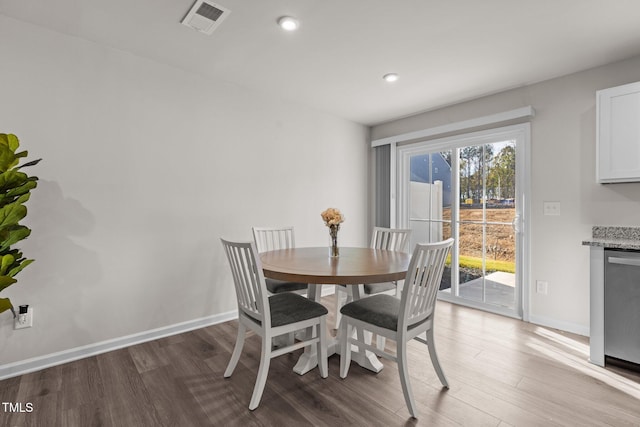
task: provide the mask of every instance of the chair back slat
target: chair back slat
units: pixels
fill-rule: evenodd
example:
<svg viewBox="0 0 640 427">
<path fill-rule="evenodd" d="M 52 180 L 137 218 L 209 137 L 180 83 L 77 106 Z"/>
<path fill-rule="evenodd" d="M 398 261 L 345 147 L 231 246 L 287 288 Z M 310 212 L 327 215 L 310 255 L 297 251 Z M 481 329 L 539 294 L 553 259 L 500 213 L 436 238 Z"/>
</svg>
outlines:
<svg viewBox="0 0 640 427">
<path fill-rule="evenodd" d="M 379 249 L 402 252 L 407 252 L 411 231 L 410 229 L 394 229 L 379 227 L 374 227 L 370 248 Z"/>
<path fill-rule="evenodd" d="M 271 228 L 263 227 L 252 227 L 254 239 L 258 252 L 261 253 L 267 251 L 283 249 L 287 249 L 295 247 L 294 234 L 293 227 L 289 226 L 290 227 Z"/>
<path fill-rule="evenodd" d="M 242 243 L 232 242 L 221 239 L 231 270 L 235 288 L 238 306 L 239 310 L 245 313 L 249 316 L 262 323 L 263 327 L 270 327 L 270 316 L 267 292 L 261 262 L 257 251 L 254 242 Z"/>
<path fill-rule="evenodd" d="M 450 239 L 440 242 L 416 245 L 407 273 L 401 299 L 401 307 L 399 315 L 399 328 L 407 328 L 412 325 L 423 321 L 432 316 L 447 257 L 454 240 Z"/>
</svg>

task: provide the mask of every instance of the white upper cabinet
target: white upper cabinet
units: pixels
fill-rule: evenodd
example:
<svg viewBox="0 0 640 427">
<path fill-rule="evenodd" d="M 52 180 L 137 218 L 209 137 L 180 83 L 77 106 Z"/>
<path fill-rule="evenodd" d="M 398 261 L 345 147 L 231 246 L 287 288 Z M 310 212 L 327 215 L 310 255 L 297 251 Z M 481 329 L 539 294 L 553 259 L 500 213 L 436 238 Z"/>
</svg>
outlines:
<svg viewBox="0 0 640 427">
<path fill-rule="evenodd" d="M 597 142 L 596 175 L 598 183 L 635 182 L 640 181 L 640 82 L 634 83 L 602 90 L 596 92 L 597 100 Z"/>
</svg>

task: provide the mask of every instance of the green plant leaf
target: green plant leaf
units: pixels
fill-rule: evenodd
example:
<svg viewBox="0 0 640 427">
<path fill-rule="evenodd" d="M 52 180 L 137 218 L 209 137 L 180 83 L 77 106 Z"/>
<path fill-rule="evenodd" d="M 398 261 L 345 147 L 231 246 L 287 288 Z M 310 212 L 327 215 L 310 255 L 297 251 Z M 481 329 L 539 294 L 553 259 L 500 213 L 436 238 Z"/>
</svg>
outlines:
<svg viewBox="0 0 640 427">
<path fill-rule="evenodd" d="M 30 188 L 32 185 L 25 184 L 25 188 L 22 189 L 26 190 L 24 194 L 20 194 L 21 189 L 16 189 L 15 193 L 11 192 L 11 194 L 8 192 L 4 194 L 0 193 L 0 208 L 8 204 L 15 202 L 19 204 L 23 204 L 27 202 L 30 197 L 30 190 L 36 187 Z"/>
<path fill-rule="evenodd" d="M 19 140 L 16 135 L 12 134 L 8 134 L 7 136 L 8 144 L 9 148 L 13 151 L 15 152 L 19 146 Z"/>
<path fill-rule="evenodd" d="M 19 146 L 19 140 L 15 135 L 11 134 L 0 134 L 0 172 L 4 172 L 10 169 L 18 164 L 19 158 L 15 155 L 15 151 Z"/>
<path fill-rule="evenodd" d="M 13 277 L 29 265 L 34 262 L 33 258 L 28 260 L 19 260 L 20 264 L 17 266 L 13 268 L 8 272 L 8 276 Z"/>
<path fill-rule="evenodd" d="M 29 177 L 26 173 L 13 170 L 8 170 L 0 173 L 0 191 L 4 192 L 20 186 L 29 181 Z"/>
<path fill-rule="evenodd" d="M 0 145 L 0 172 L 5 172 L 9 170 L 17 164 L 18 160 L 13 152 L 8 147 L 4 145 Z"/>
<path fill-rule="evenodd" d="M 28 192 L 37 187 L 37 181 L 27 181 L 18 186 L 6 192 L 5 197 L 9 198 L 13 198 L 27 194 L 28 196 Z M 29 199 L 28 198 L 20 203 L 23 203 Z"/>
<path fill-rule="evenodd" d="M 7 229 L 7 233 L 3 233 L 2 241 L 0 241 L 0 253 L 8 249 L 12 245 L 26 238 L 30 235 L 31 231 L 28 227 L 20 225 Z M 5 270 L 0 270 L 0 274 L 3 274 Z"/>
<path fill-rule="evenodd" d="M 7 275 L 3 275 L 1 276 L 0 277 L 0 292 L 4 289 L 17 282 L 17 279 Z"/>
<path fill-rule="evenodd" d="M 37 165 L 42 159 L 40 158 L 26 163 L 22 165 L 15 169 L 20 169 L 25 167 L 34 166 L 32 165 Z M 35 177 L 36 180 L 39 178 Z"/>
<path fill-rule="evenodd" d="M 12 255 L 8 254 L 3 256 L 0 259 L 0 275 L 6 275 L 7 270 L 10 268 L 15 261 L 15 259 Z"/>
<path fill-rule="evenodd" d="M 19 221 L 25 217 L 27 213 L 27 208 L 23 205 L 15 202 L 6 205 L 0 208 L 0 229 L 12 225 L 16 225 Z"/>
<path fill-rule="evenodd" d="M 6 146 L 14 152 L 19 146 L 19 141 L 16 135 L 12 134 L 7 134 L 1 133 L 0 136 L 0 144 Z"/>
<path fill-rule="evenodd" d="M 8 310 L 13 310 L 13 306 L 9 298 L 0 298 L 0 313 L 1 313 Z"/>
<path fill-rule="evenodd" d="M 15 201 L 20 204 L 23 204 L 27 202 L 30 198 L 30 193 L 28 192 L 19 196 Z"/>
<path fill-rule="evenodd" d="M 13 255 L 14 259 L 19 260 L 22 256 L 22 254 L 19 249 L 13 248 L 15 249 L 10 249 L 6 251 L 3 251 L 1 255 L 4 255 L 9 254 Z"/>
</svg>

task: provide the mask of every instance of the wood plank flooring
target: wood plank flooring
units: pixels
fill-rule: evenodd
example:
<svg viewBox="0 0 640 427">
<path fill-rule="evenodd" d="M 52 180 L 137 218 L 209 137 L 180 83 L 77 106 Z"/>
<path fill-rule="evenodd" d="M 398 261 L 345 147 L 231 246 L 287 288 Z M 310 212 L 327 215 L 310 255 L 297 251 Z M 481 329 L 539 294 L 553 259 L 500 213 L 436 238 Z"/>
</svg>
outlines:
<svg viewBox="0 0 640 427">
<path fill-rule="evenodd" d="M 0 402 L 33 404 L 33 412 L 9 413 L 0 405 L 0 426 L 168 426 L 455 426 L 640 426 L 640 374 L 612 367 L 600 368 L 588 363 L 588 339 L 578 336 L 443 302 L 438 302 L 436 322 L 437 349 L 451 388 L 443 391 L 430 363 L 426 346 L 412 341 L 409 356 L 411 380 L 420 413 L 419 419 L 411 419 L 406 408 L 395 363 L 382 359 L 385 369 L 376 375 L 354 364 L 345 380 L 339 379 L 339 355 L 329 359 L 329 378 L 322 380 L 316 369 L 301 377 L 291 371 L 300 351 L 273 360 L 260 406 L 253 412 L 247 409 L 257 372 L 260 350 L 259 337 L 249 337 L 236 371 L 230 379 L 224 379 L 223 374 L 234 344 L 237 323 L 233 321 L 107 353 L 0 382 Z M 322 300 L 332 308 L 333 296 Z"/>
</svg>

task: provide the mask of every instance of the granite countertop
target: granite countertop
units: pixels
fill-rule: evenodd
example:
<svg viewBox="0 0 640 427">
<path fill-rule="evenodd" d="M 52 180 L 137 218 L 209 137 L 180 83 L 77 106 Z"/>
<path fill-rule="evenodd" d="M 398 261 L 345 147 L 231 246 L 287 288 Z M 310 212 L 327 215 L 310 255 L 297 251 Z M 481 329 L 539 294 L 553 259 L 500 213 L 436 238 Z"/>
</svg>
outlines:
<svg viewBox="0 0 640 427">
<path fill-rule="evenodd" d="M 594 226 L 592 229 L 592 239 L 583 241 L 582 244 L 588 246 L 597 246 L 609 248 L 622 249 L 640 250 L 640 227 L 626 227 L 604 226 Z"/>
</svg>

